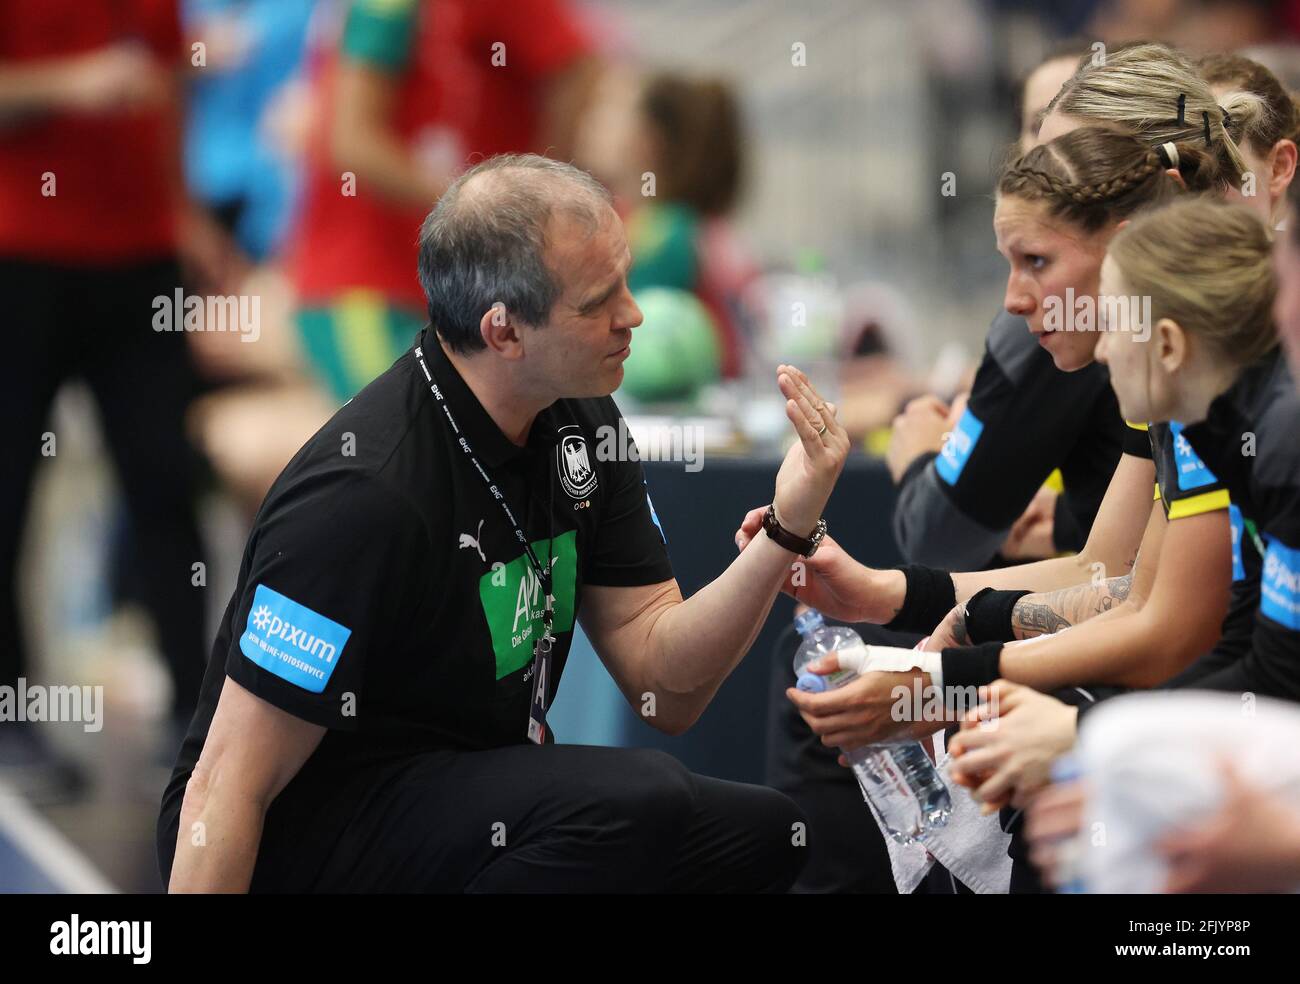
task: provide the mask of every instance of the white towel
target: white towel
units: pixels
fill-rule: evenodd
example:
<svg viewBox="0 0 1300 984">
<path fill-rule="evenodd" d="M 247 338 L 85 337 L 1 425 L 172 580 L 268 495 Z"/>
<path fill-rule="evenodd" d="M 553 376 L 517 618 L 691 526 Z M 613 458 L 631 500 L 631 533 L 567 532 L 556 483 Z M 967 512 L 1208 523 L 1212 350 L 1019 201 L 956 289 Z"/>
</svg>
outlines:
<svg viewBox="0 0 1300 984">
<path fill-rule="evenodd" d="M 952 805 L 952 811 L 945 826 L 935 829 L 926 835 L 924 844 L 900 844 L 887 834 L 878 812 L 871 806 L 871 811 L 885 839 L 895 882 L 900 893 L 909 894 L 919 885 L 936 859 L 961 882 L 978 894 L 1006 894 L 1010 888 L 1011 860 L 1007 854 L 1010 836 L 1002 831 L 996 813 L 984 816 L 964 788 L 952 788 L 947 779 L 947 766 L 950 760 L 943 742 L 943 731 L 934 734 L 940 776 L 948 787 Z"/>
<path fill-rule="evenodd" d="M 1244 781 L 1282 794 L 1300 806 L 1300 710 L 1294 704 L 1242 694 L 1191 692 L 1128 695 L 1110 700 L 1083 719 L 1077 757 L 1090 788 L 1079 838 L 1079 865 L 1086 890 L 1099 893 L 1151 893 L 1161 891 L 1166 878 L 1166 866 L 1153 847 L 1164 834 L 1209 819 L 1222 802 L 1221 761 L 1230 760 Z"/>
</svg>

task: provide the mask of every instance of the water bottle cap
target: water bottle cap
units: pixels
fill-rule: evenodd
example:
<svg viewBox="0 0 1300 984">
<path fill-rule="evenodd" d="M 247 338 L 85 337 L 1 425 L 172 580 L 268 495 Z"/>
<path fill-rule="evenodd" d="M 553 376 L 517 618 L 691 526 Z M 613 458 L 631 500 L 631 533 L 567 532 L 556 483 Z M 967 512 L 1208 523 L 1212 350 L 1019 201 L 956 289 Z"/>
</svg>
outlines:
<svg viewBox="0 0 1300 984">
<path fill-rule="evenodd" d="M 827 688 L 827 679 L 825 676 L 809 672 L 804 672 L 799 675 L 796 686 L 801 691 L 812 693 L 818 693 L 825 692 Z"/>
<path fill-rule="evenodd" d="M 796 630 L 799 634 L 806 637 L 815 630 L 824 626 L 824 618 L 821 612 L 814 609 L 809 609 L 796 616 L 793 623 Z"/>
</svg>

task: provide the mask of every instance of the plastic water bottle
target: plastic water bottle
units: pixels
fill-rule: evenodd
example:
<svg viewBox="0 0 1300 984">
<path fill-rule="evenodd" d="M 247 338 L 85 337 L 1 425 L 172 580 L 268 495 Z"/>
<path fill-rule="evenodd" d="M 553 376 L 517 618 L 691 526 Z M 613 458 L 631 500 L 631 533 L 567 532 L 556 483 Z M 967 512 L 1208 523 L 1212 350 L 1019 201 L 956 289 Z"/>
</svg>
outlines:
<svg viewBox="0 0 1300 984">
<path fill-rule="evenodd" d="M 888 834 L 899 843 L 907 844 L 922 840 L 931 829 L 946 825 L 951 809 L 951 798 L 946 785 L 920 742 L 907 739 L 872 744 L 851 749 L 843 749 L 864 794 L 882 820 Z M 827 626 L 821 613 L 811 609 L 795 617 L 794 624 L 803 639 L 793 662 L 799 690 L 815 693 L 840 688 L 858 677 L 857 670 L 845 667 L 826 676 L 807 671 L 807 665 L 830 652 L 840 653 L 865 647 L 861 638 L 853 629 L 843 626 Z"/>
</svg>

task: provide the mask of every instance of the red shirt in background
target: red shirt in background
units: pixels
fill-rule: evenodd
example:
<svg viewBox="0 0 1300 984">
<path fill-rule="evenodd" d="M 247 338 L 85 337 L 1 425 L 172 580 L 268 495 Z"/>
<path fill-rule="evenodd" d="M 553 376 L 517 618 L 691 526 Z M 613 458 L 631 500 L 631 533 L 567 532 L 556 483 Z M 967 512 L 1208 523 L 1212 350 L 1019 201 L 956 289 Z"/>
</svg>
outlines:
<svg viewBox="0 0 1300 984">
<path fill-rule="evenodd" d="M 114 263 L 174 253 L 178 154 L 168 112 L 159 108 L 127 112 L 40 114 L 0 123 L 0 255 L 73 264 Z M 148 48 L 169 71 L 177 65 L 182 43 L 176 0 L 0 0 L 0 63 L 11 65 L 88 53 L 117 42 L 136 41 Z M 42 194 L 45 173 L 54 174 L 55 195 Z"/>
<path fill-rule="evenodd" d="M 566 0 L 398 0 L 351 0 L 342 37 L 333 37 L 319 57 L 314 77 L 322 114 L 310 149 L 302 210 L 290 254 L 290 265 L 301 303 L 308 305 L 326 304 L 345 289 L 378 290 L 392 304 L 423 310 L 425 300 L 417 278 L 417 241 L 420 224 L 435 202 L 415 208 L 398 205 L 370 192 L 359 179 L 353 196 L 343 195 L 342 169 L 334 165 L 326 148 L 335 68 L 340 56 L 356 59 L 393 74 L 398 85 L 394 125 L 401 138 L 416 154 L 458 170 L 486 155 L 533 150 L 544 82 L 590 51 L 592 44 Z M 494 50 L 504 52 L 505 66 L 493 66 Z"/>
</svg>

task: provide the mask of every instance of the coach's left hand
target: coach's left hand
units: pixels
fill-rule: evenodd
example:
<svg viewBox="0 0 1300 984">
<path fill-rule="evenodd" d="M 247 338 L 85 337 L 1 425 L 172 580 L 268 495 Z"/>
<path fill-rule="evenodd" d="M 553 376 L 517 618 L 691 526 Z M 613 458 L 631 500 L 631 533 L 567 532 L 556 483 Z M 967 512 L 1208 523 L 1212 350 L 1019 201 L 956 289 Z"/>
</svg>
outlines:
<svg viewBox="0 0 1300 984">
<path fill-rule="evenodd" d="M 777 521 L 789 532 L 802 537 L 811 534 L 821 517 L 835 483 L 844 466 L 850 446 L 848 435 L 836 418 L 834 405 L 823 400 L 805 375 L 794 366 L 784 365 L 778 367 L 778 384 L 787 401 L 786 412 L 799 437 L 786 456 L 777 475 L 774 500 Z"/>
</svg>

